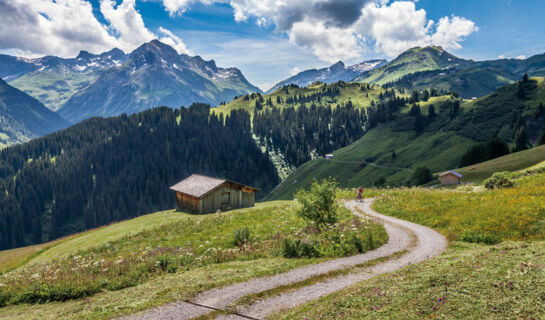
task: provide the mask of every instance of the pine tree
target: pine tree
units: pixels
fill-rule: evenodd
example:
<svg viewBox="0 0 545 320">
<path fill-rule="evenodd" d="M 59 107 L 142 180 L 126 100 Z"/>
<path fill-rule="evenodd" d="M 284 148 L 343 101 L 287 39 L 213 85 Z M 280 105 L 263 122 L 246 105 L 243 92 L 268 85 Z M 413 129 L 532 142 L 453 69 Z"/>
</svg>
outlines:
<svg viewBox="0 0 545 320">
<path fill-rule="evenodd" d="M 515 146 L 514 151 L 520 151 L 525 150 L 529 148 L 529 141 L 527 136 L 526 131 L 524 126 L 520 126 L 522 127 L 516 132 L 515 139 Z"/>
</svg>

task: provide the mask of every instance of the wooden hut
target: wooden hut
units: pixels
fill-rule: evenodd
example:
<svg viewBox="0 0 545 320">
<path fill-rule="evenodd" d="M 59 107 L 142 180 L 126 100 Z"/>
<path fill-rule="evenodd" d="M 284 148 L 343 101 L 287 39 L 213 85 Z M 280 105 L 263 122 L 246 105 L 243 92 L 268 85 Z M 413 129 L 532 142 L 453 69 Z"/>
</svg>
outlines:
<svg viewBox="0 0 545 320">
<path fill-rule="evenodd" d="M 441 184 L 446 186 L 451 185 L 456 185 L 461 183 L 462 174 L 459 173 L 453 170 L 451 170 L 440 175 L 439 177 Z"/>
<path fill-rule="evenodd" d="M 219 210 L 224 211 L 235 209 L 253 207 L 254 205 L 254 193 L 260 189 L 247 186 L 231 181 L 224 179 L 215 178 L 197 174 L 194 174 L 169 188 L 176 192 L 176 210 L 187 211 L 202 214 L 216 212 Z"/>
</svg>

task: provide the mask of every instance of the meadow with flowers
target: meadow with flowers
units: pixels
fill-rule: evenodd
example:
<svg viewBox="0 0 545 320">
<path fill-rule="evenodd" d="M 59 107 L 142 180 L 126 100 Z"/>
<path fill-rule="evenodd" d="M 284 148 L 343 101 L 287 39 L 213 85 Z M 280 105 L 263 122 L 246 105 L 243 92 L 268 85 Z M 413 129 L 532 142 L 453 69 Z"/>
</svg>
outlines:
<svg viewBox="0 0 545 320">
<path fill-rule="evenodd" d="M 463 319 L 543 319 L 545 311 L 545 175 L 539 171 L 519 174 L 511 188 L 488 190 L 481 187 L 461 187 L 454 189 L 430 189 L 418 188 L 384 189 L 373 206 L 377 211 L 434 228 L 446 235 L 450 241 L 446 253 L 419 264 L 409 266 L 396 272 L 382 275 L 360 283 L 354 286 L 275 316 L 276 319 Z M 376 194 L 377 190 L 372 190 L 370 194 Z"/>
<path fill-rule="evenodd" d="M 189 216 L 185 219 L 157 226 L 134 234 L 130 233 L 119 239 L 75 252 L 51 262 L 25 266 L 0 276 L 0 299 L 1 313 L 14 318 L 25 318 L 32 310 L 42 313 L 41 318 L 49 318 L 49 313 L 45 310 L 62 305 L 67 318 L 104 318 L 175 300 L 186 299 L 204 290 L 220 285 L 246 280 L 252 277 L 272 274 L 285 271 L 295 267 L 328 259 L 360 253 L 376 248 L 387 241 L 387 234 L 381 225 L 354 216 L 346 208 L 339 208 L 339 219 L 335 224 L 319 228 L 295 214 L 293 202 L 273 202 L 252 208 L 201 216 Z M 306 251 L 295 257 L 286 254 L 286 243 L 301 245 Z M 127 297 L 120 305 L 116 297 Z M 144 301 L 134 301 L 140 297 Z M 59 314 L 51 314 L 52 319 Z M 178 281 L 165 281 L 170 278 Z"/>
<path fill-rule="evenodd" d="M 402 189 L 392 189 L 379 196 L 374 206 L 377 211 L 428 226 L 440 231 L 450 240 L 459 240 L 470 242 L 493 244 L 508 240 L 520 241 L 527 240 L 545 240 L 545 173 L 540 173 L 521 177 L 515 180 L 515 185 L 511 188 L 475 191 L 463 188 L 453 189 L 426 189 L 422 188 Z"/>
</svg>

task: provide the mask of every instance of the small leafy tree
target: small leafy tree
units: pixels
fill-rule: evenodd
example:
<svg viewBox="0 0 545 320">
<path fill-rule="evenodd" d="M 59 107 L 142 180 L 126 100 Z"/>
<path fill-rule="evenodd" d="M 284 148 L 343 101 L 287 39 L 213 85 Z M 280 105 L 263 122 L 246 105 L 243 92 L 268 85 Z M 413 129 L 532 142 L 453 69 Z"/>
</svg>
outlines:
<svg viewBox="0 0 545 320">
<path fill-rule="evenodd" d="M 336 181 L 330 178 L 319 181 L 314 181 L 309 190 L 299 189 L 295 195 L 299 205 L 296 212 L 299 216 L 310 221 L 313 221 L 319 227 L 337 222 L 337 218 L 338 205 L 335 200 L 336 192 L 338 185 Z"/>
<path fill-rule="evenodd" d="M 411 181 L 416 185 L 422 185 L 432 181 L 433 177 L 433 176 L 430 170 L 426 167 L 418 167 L 413 174 L 411 178 Z"/>
</svg>

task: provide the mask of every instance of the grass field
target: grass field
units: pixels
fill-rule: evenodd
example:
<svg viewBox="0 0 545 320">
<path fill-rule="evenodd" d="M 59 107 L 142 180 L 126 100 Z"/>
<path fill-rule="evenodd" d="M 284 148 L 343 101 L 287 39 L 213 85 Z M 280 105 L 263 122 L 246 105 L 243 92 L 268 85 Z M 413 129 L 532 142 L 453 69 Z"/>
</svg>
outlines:
<svg viewBox="0 0 545 320">
<path fill-rule="evenodd" d="M 464 175 L 463 180 L 465 182 L 474 182 L 479 183 L 491 176 L 494 172 L 505 171 L 509 171 L 513 172 L 529 168 L 536 168 L 540 166 L 545 166 L 545 144 L 531 149 L 506 155 L 498 158 L 477 164 L 455 170 Z"/>
<path fill-rule="evenodd" d="M 379 212 L 432 227 L 443 233 L 450 240 L 460 240 L 472 242 L 495 243 L 508 240 L 545 240 L 545 174 L 536 174 L 517 179 L 513 188 L 479 191 L 481 192 L 470 192 L 448 189 L 439 190 L 418 188 L 393 190 L 378 198 L 375 207 Z"/>
<path fill-rule="evenodd" d="M 76 234 L 46 243 L 3 251 L 0 251 L 0 274 L 25 264 L 35 264 L 47 262 L 66 256 L 76 251 L 88 249 L 88 248 L 101 245 L 107 242 L 118 240 L 130 234 L 135 234 L 147 229 L 155 227 L 166 223 L 178 221 L 193 216 L 185 213 L 171 210 L 152 214 L 145 215 L 129 220 Z"/>
<path fill-rule="evenodd" d="M 293 202 L 270 202 L 251 208 L 210 215 L 190 215 L 178 213 L 184 217 L 177 220 L 155 225 L 140 232 L 127 232 L 129 221 L 107 227 L 109 232 L 99 229 L 63 242 L 53 261 L 21 267 L 0 277 L 0 305 L 4 304 L 0 317 L 27 319 L 31 318 L 50 319 L 62 318 L 75 319 L 100 319 L 135 311 L 171 301 L 188 298 L 204 290 L 217 286 L 284 271 L 298 266 L 361 252 L 352 239 L 359 238 L 366 251 L 387 242 L 387 236 L 382 226 L 372 222 L 356 219 L 345 209 L 341 209 L 339 222 L 336 227 L 319 232 L 295 214 Z M 306 240 L 316 251 L 311 258 L 285 258 L 283 244 L 285 240 Z M 249 227 L 249 233 L 243 242 L 236 244 L 237 235 L 245 227 Z M 157 213 L 158 219 L 169 212 Z M 132 226 L 139 226 L 144 222 L 136 221 Z M 71 243 L 75 246 L 71 250 L 67 243 Z"/>
<path fill-rule="evenodd" d="M 329 319 L 522 319 L 541 319 L 545 312 L 545 241 L 537 242 L 507 242 L 492 246 L 487 246 L 457 242 L 451 243 L 446 253 L 422 263 L 410 266 L 393 273 L 382 275 L 286 312 L 280 315 L 275 315 L 270 319 L 310 319 L 314 320 Z"/>
</svg>

